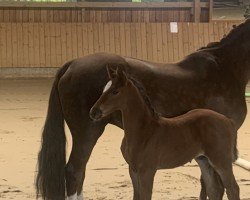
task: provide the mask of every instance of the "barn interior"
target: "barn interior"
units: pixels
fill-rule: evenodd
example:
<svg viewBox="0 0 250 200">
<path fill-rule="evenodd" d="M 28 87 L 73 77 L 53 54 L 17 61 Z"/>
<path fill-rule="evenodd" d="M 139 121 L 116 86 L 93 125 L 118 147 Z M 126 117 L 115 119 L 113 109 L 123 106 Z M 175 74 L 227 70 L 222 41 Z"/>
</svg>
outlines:
<svg viewBox="0 0 250 200">
<path fill-rule="evenodd" d="M 218 41 L 232 29 L 232 25 L 237 25 L 243 22 L 249 15 L 250 0 L 142 0 L 135 3 L 130 0 L 61 0 L 57 2 L 49 0 L 45 2 L 33 1 L 24 1 L 0 0 L 0 161 L 0 199 L 31 200 L 35 199 L 34 179 L 37 171 L 37 154 L 40 147 L 41 135 L 47 111 L 49 96 L 56 72 L 64 63 L 72 59 L 99 52 L 108 52 L 126 56 L 131 56 L 141 59 L 165 63 L 177 62 L 186 56 L 211 42 Z M 123 130 L 108 124 L 103 135 L 98 141 L 87 166 L 86 179 L 84 186 L 84 195 L 87 200 L 132 199 L 132 186 L 129 176 L 128 167 L 120 152 L 120 145 L 123 135 Z M 170 170 L 162 170 L 156 174 L 153 199 L 192 200 L 199 196 L 200 184 L 200 171 L 195 161 L 178 168 Z M 249 111 L 246 119 L 239 131 L 238 146 L 241 158 L 250 161 L 250 116 Z M 250 200 L 250 172 L 234 164 L 234 172 L 241 189 L 241 200 Z M 71 150 L 72 143 L 70 133 L 66 125 L 67 143 L 67 159 Z M 246 99 L 248 110 L 250 110 L 250 83 L 246 89 Z M 179 28 L 177 33 L 171 31 L 172 22 Z"/>
</svg>

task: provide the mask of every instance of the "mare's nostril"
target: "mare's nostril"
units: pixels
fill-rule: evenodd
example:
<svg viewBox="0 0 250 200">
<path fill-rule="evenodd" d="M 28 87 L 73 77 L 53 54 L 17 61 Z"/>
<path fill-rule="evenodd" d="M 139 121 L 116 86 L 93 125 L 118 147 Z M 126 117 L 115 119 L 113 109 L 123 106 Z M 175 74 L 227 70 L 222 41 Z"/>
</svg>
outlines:
<svg viewBox="0 0 250 200">
<path fill-rule="evenodd" d="M 98 108 L 92 108 L 90 112 L 90 117 L 93 119 L 99 119 L 102 115 L 102 111 Z"/>
</svg>

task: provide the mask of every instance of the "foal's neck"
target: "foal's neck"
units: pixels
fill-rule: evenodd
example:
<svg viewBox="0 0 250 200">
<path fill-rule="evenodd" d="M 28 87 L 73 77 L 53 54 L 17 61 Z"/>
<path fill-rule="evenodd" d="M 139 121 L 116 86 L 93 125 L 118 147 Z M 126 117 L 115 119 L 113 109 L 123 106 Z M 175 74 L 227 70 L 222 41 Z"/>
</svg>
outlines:
<svg viewBox="0 0 250 200">
<path fill-rule="evenodd" d="M 142 96 L 137 93 L 139 92 L 135 90 L 137 89 L 133 89 L 126 98 L 127 100 L 127 104 L 121 110 L 122 114 L 123 126 L 125 132 L 125 136 L 128 138 L 133 139 L 142 134 L 147 134 L 145 130 L 147 130 L 147 128 L 155 119 L 153 115 L 145 101 Z"/>
</svg>

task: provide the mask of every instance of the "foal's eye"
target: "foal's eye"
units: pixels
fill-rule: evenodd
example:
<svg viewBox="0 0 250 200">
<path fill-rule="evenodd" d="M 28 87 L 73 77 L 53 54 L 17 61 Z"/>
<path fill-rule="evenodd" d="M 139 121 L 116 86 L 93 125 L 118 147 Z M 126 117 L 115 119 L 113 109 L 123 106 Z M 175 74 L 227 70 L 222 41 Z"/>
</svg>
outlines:
<svg viewBox="0 0 250 200">
<path fill-rule="evenodd" d="M 115 95 L 119 93 L 117 90 L 115 90 L 111 92 L 113 93 L 111 94 Z"/>
</svg>

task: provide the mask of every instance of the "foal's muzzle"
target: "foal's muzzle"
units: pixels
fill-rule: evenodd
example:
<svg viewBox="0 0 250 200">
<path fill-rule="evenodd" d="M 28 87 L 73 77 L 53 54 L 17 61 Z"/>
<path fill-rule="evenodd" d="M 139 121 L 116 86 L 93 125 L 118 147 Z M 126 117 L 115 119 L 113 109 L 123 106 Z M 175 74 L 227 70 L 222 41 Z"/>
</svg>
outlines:
<svg viewBox="0 0 250 200">
<path fill-rule="evenodd" d="M 95 108 L 95 107 L 91 109 L 89 114 L 90 116 L 93 120 L 97 120 L 101 118 L 102 116 L 102 112 L 99 108 Z"/>
</svg>

